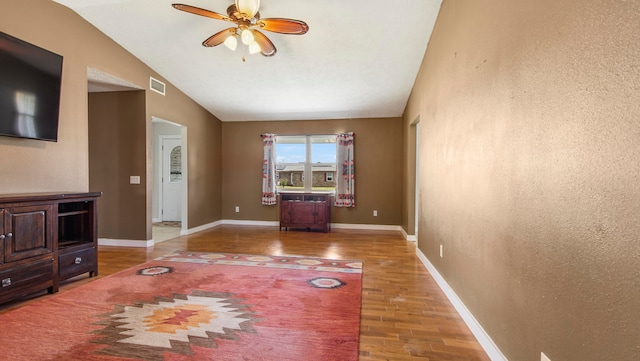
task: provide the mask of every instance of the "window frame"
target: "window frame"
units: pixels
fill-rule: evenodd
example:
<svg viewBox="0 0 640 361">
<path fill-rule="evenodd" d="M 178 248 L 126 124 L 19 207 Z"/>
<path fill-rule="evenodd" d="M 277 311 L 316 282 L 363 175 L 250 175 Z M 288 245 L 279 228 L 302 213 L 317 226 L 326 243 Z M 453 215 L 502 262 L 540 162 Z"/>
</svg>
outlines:
<svg viewBox="0 0 640 361">
<path fill-rule="evenodd" d="M 303 170 L 301 175 L 301 179 L 303 183 L 303 188 L 302 192 L 308 193 L 322 193 L 335 194 L 336 190 L 336 186 L 335 183 L 332 190 L 313 190 L 313 168 L 312 147 L 314 138 L 323 137 L 327 138 L 331 137 L 332 141 L 336 148 L 334 155 L 337 155 L 337 134 L 308 134 L 304 135 L 276 135 L 276 144 L 277 146 L 279 144 L 277 139 L 288 138 L 286 137 L 295 138 L 300 138 L 304 137 L 306 143 L 289 143 L 292 144 L 305 144 L 305 160 L 303 166 Z M 290 193 L 301 192 L 300 190 L 288 190 L 278 185 L 276 187 L 276 193 Z M 337 164 L 335 161 L 332 163 L 328 163 L 334 165 L 336 171 L 330 172 L 325 172 L 324 176 L 326 181 L 326 173 L 333 173 L 337 172 Z M 295 172 L 291 172 L 291 184 L 294 184 L 293 180 Z M 333 177 L 333 182 L 335 182 L 335 174 Z M 278 156 L 276 147 L 276 158 Z"/>
</svg>

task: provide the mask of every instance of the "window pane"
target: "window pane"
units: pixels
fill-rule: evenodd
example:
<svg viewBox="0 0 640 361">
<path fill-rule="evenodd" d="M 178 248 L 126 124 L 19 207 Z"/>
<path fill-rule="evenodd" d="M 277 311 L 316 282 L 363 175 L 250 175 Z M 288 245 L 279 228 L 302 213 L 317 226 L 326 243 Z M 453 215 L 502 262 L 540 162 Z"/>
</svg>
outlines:
<svg viewBox="0 0 640 361">
<path fill-rule="evenodd" d="M 171 150 L 170 155 L 170 183 L 180 183 L 182 179 L 181 160 L 181 146 L 177 146 Z"/>
<path fill-rule="evenodd" d="M 304 164 L 306 160 L 306 136 L 278 136 L 276 143 L 276 166 L 277 170 L 276 174 L 278 187 L 278 190 L 304 190 L 304 181 L 302 176 L 304 171 Z"/>
<path fill-rule="evenodd" d="M 336 170 L 336 139 L 334 135 L 324 135 L 322 136 L 311 136 L 312 158 L 312 171 L 313 175 L 312 182 L 312 190 L 317 191 L 335 191 L 335 185 L 334 174 Z"/>
</svg>

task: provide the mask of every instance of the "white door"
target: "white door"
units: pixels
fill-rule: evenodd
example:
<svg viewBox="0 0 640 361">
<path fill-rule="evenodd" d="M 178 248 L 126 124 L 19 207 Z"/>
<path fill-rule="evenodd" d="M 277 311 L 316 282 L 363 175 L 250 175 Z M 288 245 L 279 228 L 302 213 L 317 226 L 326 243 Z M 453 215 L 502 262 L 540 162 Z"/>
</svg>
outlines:
<svg viewBox="0 0 640 361">
<path fill-rule="evenodd" d="M 177 138 L 162 138 L 162 158 L 163 162 L 162 171 L 162 203 L 161 216 L 163 221 L 181 221 L 181 211 L 180 207 L 181 203 L 182 175 L 182 160 L 181 139 Z"/>
</svg>

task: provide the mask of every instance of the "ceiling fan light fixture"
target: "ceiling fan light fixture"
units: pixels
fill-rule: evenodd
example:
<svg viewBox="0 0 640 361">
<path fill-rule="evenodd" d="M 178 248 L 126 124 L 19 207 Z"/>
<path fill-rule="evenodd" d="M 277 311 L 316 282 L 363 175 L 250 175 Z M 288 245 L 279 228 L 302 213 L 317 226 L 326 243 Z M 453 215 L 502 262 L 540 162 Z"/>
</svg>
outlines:
<svg viewBox="0 0 640 361">
<path fill-rule="evenodd" d="M 235 51 L 237 47 L 237 39 L 235 35 L 231 35 L 225 39 L 224 44 L 226 47 L 233 51 Z"/>
<path fill-rule="evenodd" d="M 245 45 L 249 45 L 255 42 L 254 36 L 250 29 L 243 29 L 241 33 L 241 39 L 242 41 Z"/>
<path fill-rule="evenodd" d="M 259 52 L 266 57 L 270 57 L 276 54 L 277 50 L 273 43 L 262 31 L 268 31 L 282 34 L 301 35 L 307 33 L 309 27 L 304 21 L 284 18 L 270 18 L 262 19 L 259 12 L 260 0 L 237 0 L 226 8 L 228 16 L 212 11 L 184 4 L 171 4 L 175 9 L 193 14 L 234 23 L 233 26 L 213 34 L 201 44 L 206 47 L 213 47 L 223 44 L 231 50 L 236 50 L 240 40 L 247 48 L 252 55 Z"/>
<path fill-rule="evenodd" d="M 236 0 L 235 2 L 237 10 L 241 13 L 246 15 L 250 18 L 254 17 L 258 11 L 260 4 L 260 0 Z"/>
<path fill-rule="evenodd" d="M 254 42 L 249 45 L 249 53 L 252 54 L 258 53 L 261 52 L 261 49 L 259 45 L 255 40 Z"/>
</svg>

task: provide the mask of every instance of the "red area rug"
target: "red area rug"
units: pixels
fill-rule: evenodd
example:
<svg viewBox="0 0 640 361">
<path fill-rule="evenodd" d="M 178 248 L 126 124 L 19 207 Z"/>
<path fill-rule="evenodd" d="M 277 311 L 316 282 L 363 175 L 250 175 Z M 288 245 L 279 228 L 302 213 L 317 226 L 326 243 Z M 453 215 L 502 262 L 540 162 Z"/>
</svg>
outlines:
<svg viewBox="0 0 640 361">
<path fill-rule="evenodd" d="M 0 358 L 7 360 L 267 360 L 357 360 L 361 297 L 361 276 L 362 264 L 358 261 L 346 261 L 296 257 L 257 256 L 234 254 L 178 252 L 140 265 L 1 315 Z"/>
</svg>

